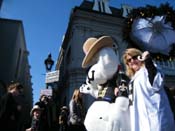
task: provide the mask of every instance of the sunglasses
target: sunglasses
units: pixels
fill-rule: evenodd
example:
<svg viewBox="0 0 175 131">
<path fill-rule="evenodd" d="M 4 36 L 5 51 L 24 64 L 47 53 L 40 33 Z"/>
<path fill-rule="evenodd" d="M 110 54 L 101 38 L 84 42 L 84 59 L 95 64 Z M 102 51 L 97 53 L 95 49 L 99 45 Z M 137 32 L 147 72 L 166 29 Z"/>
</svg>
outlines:
<svg viewBox="0 0 175 131">
<path fill-rule="evenodd" d="M 138 55 L 134 55 L 136 56 L 133 56 L 129 59 L 127 59 L 127 63 L 130 63 L 132 59 L 133 60 L 137 60 L 138 59 Z"/>
</svg>

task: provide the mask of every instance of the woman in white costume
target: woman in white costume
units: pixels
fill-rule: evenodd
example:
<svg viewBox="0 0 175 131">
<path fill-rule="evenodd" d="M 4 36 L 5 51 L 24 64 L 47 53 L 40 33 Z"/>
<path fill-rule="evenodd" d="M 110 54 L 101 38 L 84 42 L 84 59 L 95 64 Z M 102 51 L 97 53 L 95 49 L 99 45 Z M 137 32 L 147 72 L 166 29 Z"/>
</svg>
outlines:
<svg viewBox="0 0 175 131">
<path fill-rule="evenodd" d="M 131 131 L 174 131 L 175 129 L 174 121 L 172 112 L 169 103 L 167 96 L 164 90 L 163 77 L 152 61 L 148 51 L 143 52 L 143 54 L 140 50 L 133 48 L 129 48 L 124 52 L 123 57 L 123 61 L 126 67 L 126 73 L 131 79 L 130 83 L 131 99 Z"/>
</svg>

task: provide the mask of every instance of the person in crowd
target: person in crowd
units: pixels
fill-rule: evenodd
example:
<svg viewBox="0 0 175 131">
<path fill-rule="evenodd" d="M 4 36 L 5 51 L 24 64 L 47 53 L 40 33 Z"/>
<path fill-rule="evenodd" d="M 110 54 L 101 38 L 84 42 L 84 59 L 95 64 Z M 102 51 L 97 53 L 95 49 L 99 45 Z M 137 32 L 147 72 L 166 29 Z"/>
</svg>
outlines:
<svg viewBox="0 0 175 131">
<path fill-rule="evenodd" d="M 68 131 L 68 119 L 69 111 L 67 107 L 68 106 L 63 106 L 61 109 L 59 116 L 59 131 Z"/>
<path fill-rule="evenodd" d="M 22 87 L 20 90 L 20 91 L 19 95 L 17 95 L 14 97 L 17 104 L 18 105 L 20 105 L 22 107 L 20 111 L 20 113 L 18 117 L 19 117 L 18 124 L 18 131 L 24 131 L 26 128 L 26 124 L 30 124 L 29 117 L 30 119 L 30 117 L 29 113 L 28 114 L 28 115 L 25 114 L 27 113 L 25 112 L 30 112 L 30 106 L 29 108 L 28 103 L 24 93 L 23 92 L 24 88 Z"/>
<path fill-rule="evenodd" d="M 165 92 L 164 87 L 163 76 L 160 70 L 152 61 L 150 53 L 147 51 L 143 52 L 143 53 L 139 50 L 135 48 L 127 48 L 123 55 L 123 61 L 125 65 L 126 69 L 126 73 L 131 79 L 129 85 L 131 103 L 130 109 L 131 113 L 131 126 L 132 130 L 130 131 L 174 131 L 175 128 L 174 123 L 173 116 L 169 103 L 167 96 Z"/>
<path fill-rule="evenodd" d="M 42 114 L 40 119 L 41 123 L 44 128 L 43 127 L 43 131 L 47 131 L 51 128 L 51 124 L 48 122 L 50 122 L 50 118 L 48 117 L 50 117 L 49 106 L 49 99 L 46 95 L 42 94 L 44 95 L 41 95 L 39 101 L 34 104 L 37 105 L 41 108 L 43 109 Z"/>
<path fill-rule="evenodd" d="M 23 91 L 23 86 L 18 82 L 13 82 L 8 86 L 7 91 L 7 93 L 1 97 L 0 103 L 4 103 L 3 108 L 5 109 L 1 112 L 0 121 L 0 129 L 4 131 L 6 130 L 11 131 L 19 131 L 19 122 L 20 116 L 22 109 L 22 105 L 20 104 L 16 101 L 16 97 L 18 97 Z"/>
<path fill-rule="evenodd" d="M 31 127 L 25 130 L 28 131 L 42 131 L 42 127 L 40 122 L 40 118 L 42 113 L 42 109 L 37 105 L 33 105 L 35 106 L 32 108 L 30 115 L 31 113 L 32 118 Z"/>
<path fill-rule="evenodd" d="M 35 103 L 35 105 L 39 105 L 41 109 L 42 108 L 44 109 L 48 106 L 49 102 L 49 98 L 45 95 L 44 94 L 40 96 L 39 101 Z"/>
<path fill-rule="evenodd" d="M 69 124 L 70 124 L 69 128 L 71 128 L 68 130 L 84 131 L 86 131 L 84 124 L 85 113 L 83 104 L 82 95 L 79 90 L 80 89 L 75 89 L 73 93 L 72 98 L 70 101 L 69 106 Z"/>
</svg>

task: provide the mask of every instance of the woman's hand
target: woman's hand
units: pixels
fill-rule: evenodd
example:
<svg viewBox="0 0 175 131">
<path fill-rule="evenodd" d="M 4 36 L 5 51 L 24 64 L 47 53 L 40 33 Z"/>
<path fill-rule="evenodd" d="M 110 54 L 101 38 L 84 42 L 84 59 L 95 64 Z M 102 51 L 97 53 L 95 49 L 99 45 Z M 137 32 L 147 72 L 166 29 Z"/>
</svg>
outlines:
<svg viewBox="0 0 175 131">
<path fill-rule="evenodd" d="M 119 90 L 119 88 L 117 87 L 115 87 L 114 92 L 115 96 L 118 96 Z"/>
<path fill-rule="evenodd" d="M 142 56 L 138 56 L 138 60 L 140 61 L 144 61 L 148 58 L 150 53 L 147 51 L 146 51 L 142 53 Z"/>
</svg>

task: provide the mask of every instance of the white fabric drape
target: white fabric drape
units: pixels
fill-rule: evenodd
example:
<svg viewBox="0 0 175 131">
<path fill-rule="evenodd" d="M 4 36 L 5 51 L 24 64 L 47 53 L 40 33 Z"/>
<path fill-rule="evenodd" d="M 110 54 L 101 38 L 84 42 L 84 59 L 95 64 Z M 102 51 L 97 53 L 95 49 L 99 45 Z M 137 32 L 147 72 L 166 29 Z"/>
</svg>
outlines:
<svg viewBox="0 0 175 131">
<path fill-rule="evenodd" d="M 163 86 L 163 79 L 161 74 L 157 73 L 154 79 L 153 84 L 152 86 L 149 81 L 147 69 L 143 67 L 135 74 L 136 75 L 132 78 L 131 83 L 133 82 L 133 104 L 130 108 L 131 114 L 131 125 L 132 131 L 175 131 L 174 121 L 171 109 L 169 105 L 168 99 L 164 90 Z"/>
</svg>

